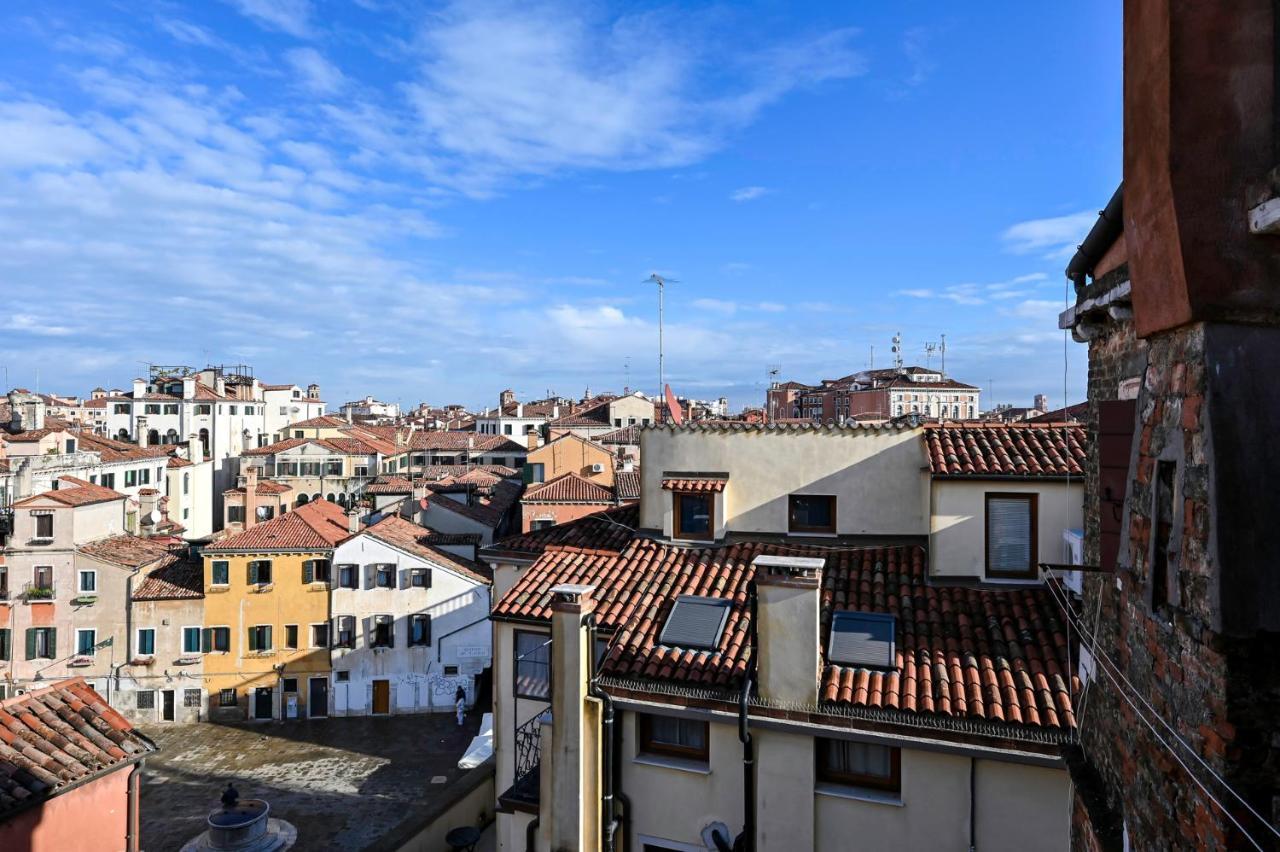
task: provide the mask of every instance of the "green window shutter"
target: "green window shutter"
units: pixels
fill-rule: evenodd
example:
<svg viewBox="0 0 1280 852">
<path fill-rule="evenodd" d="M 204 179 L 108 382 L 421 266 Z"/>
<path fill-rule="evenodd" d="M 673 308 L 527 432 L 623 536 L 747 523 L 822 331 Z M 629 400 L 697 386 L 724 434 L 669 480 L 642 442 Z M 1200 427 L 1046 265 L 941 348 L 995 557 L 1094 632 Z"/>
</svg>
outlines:
<svg viewBox="0 0 1280 852">
<path fill-rule="evenodd" d="M 314 562 L 311 560 L 305 560 L 303 563 L 303 584 L 311 584 L 314 580 Z"/>
<path fill-rule="evenodd" d="M 202 650 L 204 653 L 208 653 L 212 651 L 212 628 L 206 628 L 202 630 Z"/>
<path fill-rule="evenodd" d="M 26 632 L 26 659 L 31 660 L 35 658 L 36 648 L 36 632 L 38 628 L 28 628 Z"/>
<path fill-rule="evenodd" d="M 0 660 L 8 661 L 10 658 L 10 629 L 0 629 Z"/>
<path fill-rule="evenodd" d="M 256 628 L 250 627 L 248 630 L 248 644 L 250 652 L 258 650 L 257 643 L 257 632 Z"/>
<path fill-rule="evenodd" d="M 250 561 L 248 564 L 248 584 L 256 584 L 258 581 L 258 565 L 256 561 Z"/>
<path fill-rule="evenodd" d="M 432 644 L 432 618 L 429 614 L 423 616 L 424 623 L 422 644 L 428 646 Z"/>
<path fill-rule="evenodd" d="M 264 627 L 263 648 L 264 650 L 273 648 L 272 635 L 272 627 L 269 626 Z"/>
</svg>

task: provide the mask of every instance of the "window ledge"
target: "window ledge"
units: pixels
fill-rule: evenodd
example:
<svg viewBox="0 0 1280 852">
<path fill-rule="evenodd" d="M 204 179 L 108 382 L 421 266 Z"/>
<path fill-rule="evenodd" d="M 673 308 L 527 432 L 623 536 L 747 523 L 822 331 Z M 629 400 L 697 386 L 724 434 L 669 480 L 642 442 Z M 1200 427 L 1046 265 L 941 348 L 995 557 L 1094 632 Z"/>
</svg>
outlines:
<svg viewBox="0 0 1280 852">
<path fill-rule="evenodd" d="M 710 775 L 711 771 L 708 763 L 690 759 L 644 753 L 633 757 L 633 763 L 671 769 L 701 775 Z"/>
<path fill-rule="evenodd" d="M 828 783 L 819 783 L 815 788 L 815 794 L 837 798 L 896 807 L 904 807 L 900 793 L 895 793 Z"/>
<path fill-rule="evenodd" d="M 1043 585 L 1043 581 L 1037 577 L 1020 578 L 983 575 L 983 582 L 990 584 L 1014 586 L 1038 586 Z"/>
<path fill-rule="evenodd" d="M 788 537 L 821 538 L 826 538 L 835 539 L 839 537 L 839 533 L 812 531 L 814 532 L 799 530 L 790 530 L 786 533 Z"/>
</svg>

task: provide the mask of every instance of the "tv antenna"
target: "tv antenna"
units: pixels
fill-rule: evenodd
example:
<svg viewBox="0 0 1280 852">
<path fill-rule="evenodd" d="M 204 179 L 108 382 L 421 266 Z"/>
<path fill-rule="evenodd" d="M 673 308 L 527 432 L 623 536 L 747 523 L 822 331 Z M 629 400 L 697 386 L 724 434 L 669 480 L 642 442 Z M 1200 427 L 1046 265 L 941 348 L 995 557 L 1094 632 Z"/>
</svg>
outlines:
<svg viewBox="0 0 1280 852">
<path fill-rule="evenodd" d="M 656 283 L 658 290 L 658 311 L 659 377 L 658 398 L 663 398 L 665 391 L 664 360 L 663 347 L 664 292 L 666 283 L 680 283 L 675 279 L 667 278 L 654 271 L 643 283 Z"/>
<path fill-rule="evenodd" d="M 946 349 L 945 334 L 941 334 L 939 347 L 941 362 L 941 372 L 945 378 L 946 374 L 945 363 L 945 357 Z"/>
<path fill-rule="evenodd" d="M 901 370 L 903 366 L 901 354 L 901 348 L 902 340 L 900 332 L 892 336 L 892 345 L 891 350 L 893 354 L 894 362 L 894 366 L 896 370 Z"/>
<path fill-rule="evenodd" d="M 931 359 L 938 348 L 938 344 L 932 342 L 928 342 L 925 344 L 926 366 L 927 369 L 931 368 Z"/>
</svg>

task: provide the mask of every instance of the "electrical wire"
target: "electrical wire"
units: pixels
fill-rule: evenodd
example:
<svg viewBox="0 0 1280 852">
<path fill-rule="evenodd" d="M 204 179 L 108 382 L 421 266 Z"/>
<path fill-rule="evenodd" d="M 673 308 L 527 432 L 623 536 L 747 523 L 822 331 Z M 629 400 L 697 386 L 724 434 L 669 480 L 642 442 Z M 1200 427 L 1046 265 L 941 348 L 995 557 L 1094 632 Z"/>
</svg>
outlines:
<svg viewBox="0 0 1280 852">
<path fill-rule="evenodd" d="M 1116 678 L 1118 676 L 1147 709 L 1184 748 L 1233 796 L 1272 833 L 1280 838 L 1280 832 L 1264 818 L 1210 766 L 1200 756 L 1141 695 L 1110 658 L 1110 657 L 1092 645 L 1089 649 L 1095 660 L 1105 661 L 1106 665 L 1098 667 L 1116 688 L 1118 693 L 1151 731 L 1153 735 L 1211 801 L 1260 852 L 1264 849 L 1224 805 L 1217 799 L 1152 724 Z M 1060 596 L 1065 594 L 1052 584 L 1046 584 L 1053 598 L 1068 620 L 1077 620 L 1068 603 Z"/>
</svg>

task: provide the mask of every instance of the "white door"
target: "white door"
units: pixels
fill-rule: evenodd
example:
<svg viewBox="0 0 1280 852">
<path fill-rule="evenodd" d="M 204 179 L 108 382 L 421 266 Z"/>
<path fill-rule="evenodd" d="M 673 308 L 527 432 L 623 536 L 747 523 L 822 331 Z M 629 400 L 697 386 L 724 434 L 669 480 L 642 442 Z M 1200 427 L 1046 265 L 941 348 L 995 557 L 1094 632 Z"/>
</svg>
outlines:
<svg viewBox="0 0 1280 852">
<path fill-rule="evenodd" d="M 335 713 L 338 715 L 345 715 L 349 710 L 348 700 L 349 682 L 334 683 L 334 699 Z"/>
</svg>

